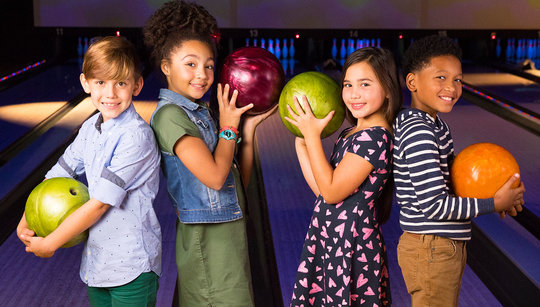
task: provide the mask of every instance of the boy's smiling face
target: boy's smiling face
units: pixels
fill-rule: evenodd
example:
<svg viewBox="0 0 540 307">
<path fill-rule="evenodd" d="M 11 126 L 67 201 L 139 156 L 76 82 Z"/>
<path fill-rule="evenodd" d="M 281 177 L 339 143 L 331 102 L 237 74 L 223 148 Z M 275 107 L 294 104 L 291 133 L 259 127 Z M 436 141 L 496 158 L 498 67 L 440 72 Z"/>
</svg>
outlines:
<svg viewBox="0 0 540 307">
<path fill-rule="evenodd" d="M 460 60 L 454 56 L 450 55 L 439 56 L 433 57 L 428 64 L 418 71 L 409 73 L 406 78 L 406 84 L 411 93 L 412 100 L 411 105 L 412 107 L 426 112 L 435 118 L 438 112 L 446 113 L 450 112 L 462 93 L 462 81 L 463 75 Z"/>
<path fill-rule="evenodd" d="M 136 80 L 132 77 L 126 80 L 111 80 L 95 78 L 86 79 L 85 75 L 81 73 L 80 80 L 82 85 L 86 93 L 90 94 L 93 104 L 101 113 L 104 122 L 110 119 L 117 117 L 130 106 L 133 96 L 137 96 L 141 90 L 143 85 L 143 80 L 141 76 Z"/>
</svg>

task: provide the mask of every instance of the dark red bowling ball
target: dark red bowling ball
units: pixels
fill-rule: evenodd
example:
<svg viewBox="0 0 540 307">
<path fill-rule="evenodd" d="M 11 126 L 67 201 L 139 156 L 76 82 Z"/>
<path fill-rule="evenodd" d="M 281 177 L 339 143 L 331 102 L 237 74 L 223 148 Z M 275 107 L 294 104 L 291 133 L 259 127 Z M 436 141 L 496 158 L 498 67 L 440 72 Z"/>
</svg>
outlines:
<svg viewBox="0 0 540 307">
<path fill-rule="evenodd" d="M 251 114 L 258 114 L 267 111 L 278 103 L 279 97 L 284 84 L 284 71 L 282 66 L 278 59 L 271 53 L 263 48 L 255 47 L 243 47 L 238 49 L 226 57 L 221 70 L 219 78 L 219 82 L 223 85 L 228 84 L 231 88 L 231 92 L 236 89 L 239 93 L 236 103 L 237 107 L 241 107 L 253 103 L 255 106 L 246 113 Z"/>
</svg>

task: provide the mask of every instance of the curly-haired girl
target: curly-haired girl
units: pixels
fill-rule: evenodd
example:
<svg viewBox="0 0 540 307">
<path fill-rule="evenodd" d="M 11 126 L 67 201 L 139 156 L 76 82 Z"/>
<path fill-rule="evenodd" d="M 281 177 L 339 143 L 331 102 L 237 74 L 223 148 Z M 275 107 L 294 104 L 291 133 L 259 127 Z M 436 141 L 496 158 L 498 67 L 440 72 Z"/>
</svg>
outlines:
<svg viewBox="0 0 540 307">
<path fill-rule="evenodd" d="M 193 3 L 174 0 L 166 3 L 151 16 L 144 29 L 145 42 L 150 49 L 153 58 L 167 80 L 168 88 L 161 89 L 158 104 L 151 121 L 162 155 L 162 167 L 167 180 L 168 192 L 176 208 L 179 221 L 176 244 L 176 256 L 179 278 L 179 301 L 181 306 L 253 306 L 253 299 L 244 214 L 245 200 L 242 183 L 247 184 L 251 172 L 255 127 L 276 109 L 260 115 L 246 117 L 243 124 L 241 143 L 238 130 L 242 114 L 253 107 L 252 103 L 239 109 L 235 105 L 238 94 L 235 90 L 231 96 L 228 84 L 217 86 L 217 99 L 219 107 L 219 131 L 212 117 L 207 103 L 200 101 L 211 87 L 214 80 L 214 66 L 216 55 L 217 22 L 204 7 Z M 233 160 L 237 143 L 239 144 L 241 173 Z"/>
</svg>

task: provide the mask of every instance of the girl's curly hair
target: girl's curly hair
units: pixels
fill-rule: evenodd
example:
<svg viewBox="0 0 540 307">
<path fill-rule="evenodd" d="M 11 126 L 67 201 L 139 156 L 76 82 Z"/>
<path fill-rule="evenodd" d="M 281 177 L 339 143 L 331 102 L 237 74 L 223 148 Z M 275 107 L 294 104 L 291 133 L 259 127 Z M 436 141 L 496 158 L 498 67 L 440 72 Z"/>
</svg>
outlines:
<svg viewBox="0 0 540 307">
<path fill-rule="evenodd" d="M 216 43 L 214 39 L 218 36 L 218 29 L 216 20 L 204 7 L 194 3 L 177 0 L 173 0 L 163 4 L 149 19 L 143 29 L 144 40 L 145 44 L 151 51 L 151 57 L 158 68 L 162 59 L 168 58 L 173 51 L 185 41 L 190 40 L 198 40 L 208 44 L 215 53 Z"/>
</svg>

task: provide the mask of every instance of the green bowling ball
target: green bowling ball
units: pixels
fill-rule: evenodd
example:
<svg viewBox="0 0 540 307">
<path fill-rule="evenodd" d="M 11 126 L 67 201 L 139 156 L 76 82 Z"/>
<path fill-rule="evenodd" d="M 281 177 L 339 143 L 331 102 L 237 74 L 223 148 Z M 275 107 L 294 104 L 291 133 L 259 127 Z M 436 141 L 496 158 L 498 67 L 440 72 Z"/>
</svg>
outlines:
<svg viewBox="0 0 540 307">
<path fill-rule="evenodd" d="M 279 113 L 283 123 L 287 127 L 290 132 L 299 137 L 303 137 L 298 128 L 287 121 L 283 117 L 290 117 L 286 106 L 290 105 L 293 111 L 295 110 L 293 97 L 296 96 L 300 103 L 302 100 L 304 94 L 307 98 L 314 116 L 318 118 L 324 118 L 330 111 L 335 110 L 333 117 L 321 133 L 321 138 L 328 137 L 341 127 L 345 116 L 345 107 L 342 101 L 341 94 L 341 88 L 333 79 L 322 73 L 313 71 L 309 71 L 297 75 L 287 82 L 282 91 L 279 100 Z"/>
<path fill-rule="evenodd" d="M 90 199 L 87 187 L 82 183 L 72 178 L 57 177 L 46 180 L 42 182 L 33 189 L 27 200 L 25 208 L 25 215 L 29 228 L 35 232 L 38 237 L 45 237 L 55 230 L 62 222 L 65 218 L 85 203 Z M 85 241 L 88 237 L 88 231 L 85 231 L 72 239 L 62 246 L 65 248 L 73 246 Z"/>
</svg>

